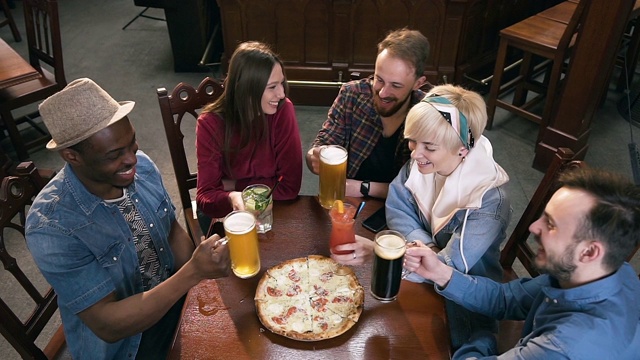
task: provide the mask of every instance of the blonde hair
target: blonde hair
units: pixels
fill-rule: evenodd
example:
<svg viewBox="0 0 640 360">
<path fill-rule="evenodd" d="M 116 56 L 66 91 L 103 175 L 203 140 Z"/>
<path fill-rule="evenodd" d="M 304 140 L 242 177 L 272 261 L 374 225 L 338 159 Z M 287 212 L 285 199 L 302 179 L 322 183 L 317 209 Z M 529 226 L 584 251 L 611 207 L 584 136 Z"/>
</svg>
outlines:
<svg viewBox="0 0 640 360">
<path fill-rule="evenodd" d="M 410 109 L 406 119 L 404 134 L 405 138 L 416 140 L 420 139 L 429 138 L 453 152 L 457 151 L 463 145 L 459 136 L 438 110 L 427 102 L 421 101 Z M 474 139 L 477 141 L 482 134 L 486 126 L 487 120 L 486 105 L 482 97 L 478 93 L 453 85 L 448 84 L 436 86 L 426 95 L 425 99 L 430 96 L 440 96 L 445 98 L 452 104 L 467 118 L 468 124 Z"/>
</svg>

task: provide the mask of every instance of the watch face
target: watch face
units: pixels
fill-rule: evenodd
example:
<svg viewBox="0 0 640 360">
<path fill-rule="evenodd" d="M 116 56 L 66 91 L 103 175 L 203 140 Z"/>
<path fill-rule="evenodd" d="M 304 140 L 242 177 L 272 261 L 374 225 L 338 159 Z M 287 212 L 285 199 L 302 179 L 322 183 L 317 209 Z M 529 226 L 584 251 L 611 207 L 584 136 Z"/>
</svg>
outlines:
<svg viewBox="0 0 640 360">
<path fill-rule="evenodd" d="M 362 181 L 360 189 L 361 194 L 365 196 L 368 196 L 370 187 L 370 182 L 366 180 L 364 181 Z"/>
</svg>

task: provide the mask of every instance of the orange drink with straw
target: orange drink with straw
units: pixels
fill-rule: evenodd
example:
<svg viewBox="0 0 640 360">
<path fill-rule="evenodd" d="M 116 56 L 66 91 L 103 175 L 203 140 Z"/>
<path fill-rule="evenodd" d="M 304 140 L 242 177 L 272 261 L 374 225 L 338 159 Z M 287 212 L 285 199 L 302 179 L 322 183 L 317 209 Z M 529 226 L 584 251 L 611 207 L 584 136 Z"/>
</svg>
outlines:
<svg viewBox="0 0 640 360">
<path fill-rule="evenodd" d="M 335 200 L 329 213 L 332 223 L 332 228 L 330 236 L 330 247 L 332 252 L 336 254 L 348 254 L 354 251 L 335 251 L 334 246 L 355 242 L 355 221 L 354 217 L 356 212 L 356 207 L 348 203 L 344 203 L 340 200 Z"/>
</svg>

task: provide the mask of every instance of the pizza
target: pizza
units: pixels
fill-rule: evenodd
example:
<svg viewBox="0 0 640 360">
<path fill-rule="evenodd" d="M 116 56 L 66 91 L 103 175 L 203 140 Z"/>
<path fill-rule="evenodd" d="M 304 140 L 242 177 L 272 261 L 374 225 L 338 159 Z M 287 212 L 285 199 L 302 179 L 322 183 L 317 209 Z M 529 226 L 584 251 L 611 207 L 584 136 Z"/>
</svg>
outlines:
<svg viewBox="0 0 640 360">
<path fill-rule="evenodd" d="M 255 296 L 257 314 L 262 324 L 272 332 L 295 340 L 314 341 L 332 338 L 342 334 L 351 328 L 358 320 L 363 308 L 364 298 L 364 291 L 352 269 L 348 267 L 340 265 L 330 258 L 314 255 L 289 260 L 267 270 L 258 284 Z"/>
</svg>

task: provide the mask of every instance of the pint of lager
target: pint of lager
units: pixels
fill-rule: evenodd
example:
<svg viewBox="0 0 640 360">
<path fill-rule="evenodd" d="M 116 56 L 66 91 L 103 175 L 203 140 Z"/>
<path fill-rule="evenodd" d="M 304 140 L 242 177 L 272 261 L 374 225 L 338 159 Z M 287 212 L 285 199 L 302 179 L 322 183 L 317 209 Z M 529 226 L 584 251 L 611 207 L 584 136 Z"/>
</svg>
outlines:
<svg viewBox="0 0 640 360">
<path fill-rule="evenodd" d="M 327 145 L 322 148 L 320 152 L 319 181 L 319 199 L 321 206 L 328 209 L 331 208 L 335 200 L 344 200 L 346 183 L 347 152 L 343 147 L 335 145 Z"/>
<path fill-rule="evenodd" d="M 234 274 L 240 278 L 249 278 L 255 275 L 259 272 L 261 266 L 259 252 L 258 238 L 256 228 L 256 221 L 254 215 L 247 211 L 233 211 L 224 218 L 223 223 L 229 246 L 231 262 L 231 266 Z"/>
<path fill-rule="evenodd" d="M 385 230 L 376 234 L 374 248 L 374 257 L 370 291 L 374 298 L 384 302 L 387 302 L 395 300 L 399 291 L 402 276 L 403 264 L 403 259 L 406 249 L 406 241 L 402 234 L 398 232 L 390 230 Z"/>
</svg>

